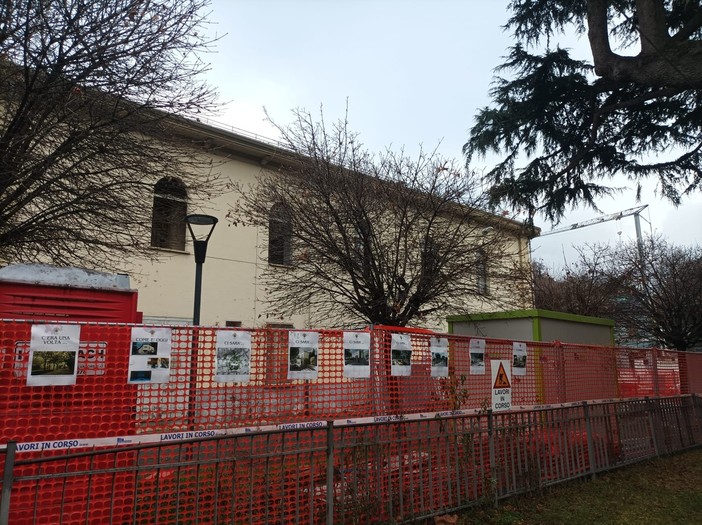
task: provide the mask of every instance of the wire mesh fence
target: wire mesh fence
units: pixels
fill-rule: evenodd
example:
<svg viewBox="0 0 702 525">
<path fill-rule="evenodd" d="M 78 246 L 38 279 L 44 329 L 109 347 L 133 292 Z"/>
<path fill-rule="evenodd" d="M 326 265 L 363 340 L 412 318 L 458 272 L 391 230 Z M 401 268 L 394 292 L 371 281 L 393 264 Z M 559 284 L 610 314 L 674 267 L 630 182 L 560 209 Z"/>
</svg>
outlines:
<svg viewBox="0 0 702 525">
<path fill-rule="evenodd" d="M 477 412 L 465 415 L 360 423 L 340 420 L 306 428 L 279 429 L 166 443 L 145 444 L 42 457 L 16 455 L 16 443 L 8 445 L 3 490 L 9 496 L 0 503 L 0 524 L 170 524 L 350 524 L 410 522 L 537 489 L 563 481 L 579 478 L 645 459 L 702 445 L 702 402 L 698 396 L 677 396 L 668 398 L 569 404 L 509 413 Z"/>
</svg>

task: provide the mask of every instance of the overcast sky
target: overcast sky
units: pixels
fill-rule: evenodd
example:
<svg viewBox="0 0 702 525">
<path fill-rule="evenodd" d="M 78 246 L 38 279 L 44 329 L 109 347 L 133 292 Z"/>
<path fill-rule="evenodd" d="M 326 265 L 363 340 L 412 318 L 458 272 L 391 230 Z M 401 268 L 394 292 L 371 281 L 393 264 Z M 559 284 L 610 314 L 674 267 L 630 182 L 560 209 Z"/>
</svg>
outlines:
<svg viewBox="0 0 702 525">
<path fill-rule="evenodd" d="M 388 146 L 415 151 L 421 146 L 432 149 L 440 143 L 439 150 L 444 156 L 461 159 L 461 150 L 478 109 L 488 104 L 493 69 L 501 63 L 511 40 L 501 27 L 507 21 L 506 0 L 212 0 L 211 29 L 222 36 L 213 54 L 203 57 L 211 63 L 210 82 L 217 87 L 226 105 L 215 120 L 255 134 L 275 139 L 275 130 L 265 121 L 264 106 L 275 121 L 284 125 L 290 121 L 292 108 L 303 108 L 316 113 L 322 105 L 326 121 L 341 119 L 348 101 L 350 125 L 369 149 L 376 152 Z M 662 201 L 651 186 L 637 203 L 632 188 L 599 204 L 605 215 L 648 203 L 641 222 L 645 234 L 659 233 L 679 244 L 699 244 L 702 240 L 702 193 L 690 198 L 678 209 Z M 634 217 L 627 218 L 532 240 L 533 256 L 556 268 L 575 257 L 573 246 L 586 243 L 627 241 L 635 238 Z M 568 213 L 560 227 L 599 216 L 594 210 L 578 210 Z M 570 38 L 564 43 L 583 56 L 588 51 L 586 41 Z M 552 225 L 540 222 L 543 231 L 549 231 Z M 488 164 L 477 162 L 472 166 L 479 170 Z"/>
</svg>

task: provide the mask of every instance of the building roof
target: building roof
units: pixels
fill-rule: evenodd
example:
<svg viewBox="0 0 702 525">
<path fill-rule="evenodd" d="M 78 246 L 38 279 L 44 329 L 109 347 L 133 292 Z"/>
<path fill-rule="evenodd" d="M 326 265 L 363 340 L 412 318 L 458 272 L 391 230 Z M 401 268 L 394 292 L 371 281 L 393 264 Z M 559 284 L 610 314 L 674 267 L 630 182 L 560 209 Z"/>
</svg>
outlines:
<svg viewBox="0 0 702 525">
<path fill-rule="evenodd" d="M 0 281 L 59 286 L 65 286 L 83 288 L 117 290 L 130 290 L 130 278 L 124 274 L 113 274 L 80 268 L 68 267 L 60 267 L 44 264 L 34 263 L 36 264 L 13 264 L 0 269 Z"/>
<path fill-rule="evenodd" d="M 293 154 L 283 143 L 270 138 L 258 135 L 208 119 L 199 119 L 195 120 L 178 117 L 172 117 L 172 125 L 178 133 L 199 143 L 203 147 L 227 157 L 271 167 L 280 167 L 285 165 L 285 159 Z M 497 223 L 511 230 L 517 230 L 526 237 L 533 238 L 540 235 L 540 228 L 528 226 L 523 222 L 498 214 L 478 210 L 484 217 L 486 226 Z"/>
</svg>

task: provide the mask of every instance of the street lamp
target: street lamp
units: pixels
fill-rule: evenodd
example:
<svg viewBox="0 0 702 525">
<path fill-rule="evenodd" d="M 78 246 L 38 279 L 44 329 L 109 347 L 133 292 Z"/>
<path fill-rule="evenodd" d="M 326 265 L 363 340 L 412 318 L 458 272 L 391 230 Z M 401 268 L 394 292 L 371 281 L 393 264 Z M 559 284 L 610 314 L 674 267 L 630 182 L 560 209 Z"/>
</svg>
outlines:
<svg viewBox="0 0 702 525">
<path fill-rule="evenodd" d="M 202 279 L 202 266 L 205 261 L 208 242 L 213 231 L 218 221 L 217 217 L 201 214 L 187 215 L 185 219 L 192 239 L 196 266 L 193 318 L 194 327 L 192 343 L 188 411 L 188 425 L 190 430 L 194 430 L 196 426 L 197 380 L 198 346 L 198 327 L 200 323 L 200 314 Z"/>
<path fill-rule="evenodd" d="M 193 318 L 193 325 L 200 325 L 200 314 L 202 283 L 202 266 L 205 261 L 208 242 L 213 231 L 218 221 L 216 217 L 210 215 L 198 214 L 191 214 L 186 216 L 186 222 L 192 239 L 196 266 Z"/>
</svg>

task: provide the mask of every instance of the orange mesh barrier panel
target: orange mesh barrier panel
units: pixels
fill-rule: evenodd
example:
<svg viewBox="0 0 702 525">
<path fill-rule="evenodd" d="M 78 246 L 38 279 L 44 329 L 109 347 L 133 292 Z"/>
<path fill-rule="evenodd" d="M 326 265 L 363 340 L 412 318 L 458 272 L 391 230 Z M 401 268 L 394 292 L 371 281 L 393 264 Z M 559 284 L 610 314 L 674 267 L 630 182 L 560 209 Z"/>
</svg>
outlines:
<svg viewBox="0 0 702 525">
<path fill-rule="evenodd" d="M 148 354 L 157 348 L 138 345 L 131 325 L 81 323 L 75 384 L 29 386 L 31 322 L 0 321 L 0 446 L 12 441 L 20 443 L 21 458 L 52 456 L 87 445 L 97 447 L 131 442 L 130 437 L 155 435 L 151 442 L 213 436 L 224 429 L 239 429 L 291 423 L 368 418 L 382 421 L 408 414 L 490 409 L 493 383 L 491 368 L 494 359 L 517 365 L 517 350 L 513 341 L 487 340 L 417 330 L 377 327 L 370 331 L 256 329 L 252 330 L 225 330 L 209 327 L 169 327 L 169 354 Z M 237 488 L 237 497 L 270 510 L 270 522 L 279 522 L 286 504 L 267 501 L 255 487 L 264 482 L 297 494 L 304 486 L 308 499 L 299 509 L 300 516 L 317 516 L 320 497 L 317 481 L 323 452 L 319 447 L 324 431 L 291 438 L 277 436 L 239 441 L 235 455 L 250 458 L 241 473 L 233 463 L 230 472 L 180 468 L 197 454 L 208 453 L 181 445 L 156 451 L 157 457 L 125 453 L 115 457 L 86 456 L 71 463 L 71 469 L 118 469 L 105 479 L 76 477 L 63 484 L 49 478 L 33 489 L 33 494 L 13 496 L 12 523 L 86 523 L 85 494 L 90 494 L 90 523 L 150 523 L 149 490 L 164 505 L 163 495 L 181 491 L 193 479 L 224 479 L 233 475 L 237 487 L 251 486 L 247 492 Z M 654 349 L 628 349 L 554 343 L 526 343 L 521 376 L 513 365 L 510 381 L 513 408 L 595 399 L 632 398 L 702 392 L 702 354 L 682 354 Z M 415 478 L 414 470 L 434 472 L 431 483 L 445 483 L 443 471 L 423 464 L 430 456 L 417 455 L 394 444 L 425 439 L 399 427 L 378 436 L 398 463 L 395 473 L 388 467 L 385 482 L 393 486 Z M 164 468 L 147 475 L 119 469 L 150 461 L 171 462 L 177 477 Z M 309 455 L 275 460 L 264 451 L 309 448 Z M 362 473 L 359 478 L 344 481 L 343 506 L 353 505 L 353 486 L 365 484 Z M 202 509 L 178 507 L 170 524 L 200 516 Z M 250 340 L 250 352 L 242 354 L 227 348 L 235 338 Z M 377 466 L 378 458 L 365 463 L 357 456 L 342 458 L 335 468 L 342 472 L 346 461 Z M 369 354 L 349 344 L 344 338 L 369 339 Z M 353 430 L 338 430 L 354 442 L 364 437 Z M 469 485 L 474 492 L 484 480 L 471 478 Z M 26 464 L 21 474 L 43 474 Z M 431 461 L 441 464 L 454 460 L 439 455 Z M 484 442 L 470 445 L 483 455 Z M 233 489 L 227 484 L 215 486 L 216 491 Z M 140 487 L 138 503 L 134 498 L 134 487 Z M 217 509 L 229 517 L 236 510 Z M 35 495 L 41 494 L 42 507 L 37 507 Z M 137 369 L 136 362 L 145 363 L 146 370 Z M 217 339 L 228 333 L 228 344 Z M 366 452 L 383 455 L 383 448 Z"/>
<path fill-rule="evenodd" d="M 21 322 L 2 322 L 0 389 L 0 413 L 3 423 L 0 444 L 11 440 L 26 442 L 84 437 L 93 438 L 136 433 L 135 416 L 139 386 L 127 384 L 126 377 L 129 355 L 130 328 L 126 326 L 108 325 L 82 325 L 81 330 L 81 344 L 77 361 L 77 376 L 75 385 L 65 386 L 27 386 L 27 372 L 29 361 L 30 324 Z"/>
<path fill-rule="evenodd" d="M 288 330 L 265 329 L 236 332 L 251 334 L 251 346 L 247 380 L 222 382 L 222 371 L 217 369 L 217 328 L 172 327 L 167 383 L 129 384 L 133 326 L 113 324 L 82 324 L 75 385 L 27 386 L 31 323 L 6 321 L 0 323 L 2 333 L 0 387 L 1 445 L 11 440 L 22 443 L 50 440 L 109 437 L 225 428 L 436 411 L 489 408 L 492 388 L 490 369 L 491 360 L 513 360 L 513 341 L 486 340 L 482 362 L 471 359 L 471 341 L 469 337 L 381 327 L 370 332 L 370 353 L 366 377 L 349 377 L 345 372 L 344 331 L 311 331 L 295 333 L 311 334 L 319 339 L 312 363 L 304 352 L 291 356 Z M 654 349 L 631 349 L 550 343 L 527 343 L 524 375 L 511 374 L 512 404 L 518 406 L 571 402 L 580 400 L 637 397 L 702 392 L 702 354 L 682 354 Z M 433 338 L 445 339 L 447 358 L 444 369 L 432 366 Z M 393 349 L 394 333 L 406 336 L 412 353 L 405 364 Z M 289 379 L 290 372 L 297 368 L 303 374 L 314 371 L 310 379 Z"/>
</svg>

